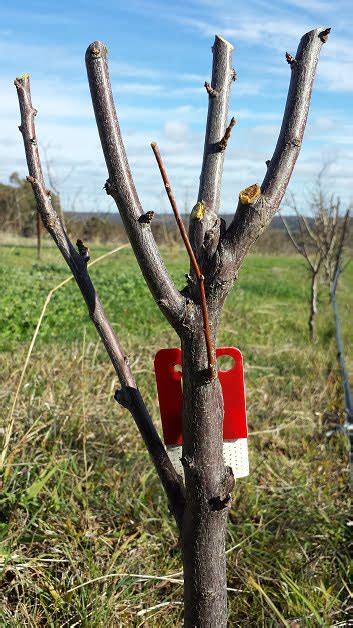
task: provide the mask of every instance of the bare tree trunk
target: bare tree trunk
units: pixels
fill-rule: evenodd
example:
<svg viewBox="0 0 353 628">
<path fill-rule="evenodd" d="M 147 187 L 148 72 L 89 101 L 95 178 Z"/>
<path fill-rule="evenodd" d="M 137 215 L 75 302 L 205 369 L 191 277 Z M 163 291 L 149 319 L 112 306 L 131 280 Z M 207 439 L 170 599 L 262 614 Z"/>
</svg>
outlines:
<svg viewBox="0 0 353 628">
<path fill-rule="evenodd" d="M 183 357 L 183 393 L 184 399 L 183 420 L 184 441 L 182 461 L 185 473 L 186 495 L 186 504 L 183 521 L 182 541 L 184 572 L 185 626 L 219 627 L 226 626 L 227 615 L 225 540 L 228 509 L 230 505 L 230 493 L 234 483 L 233 475 L 224 466 L 222 451 L 222 437 L 223 403 L 219 380 L 209 378 L 204 338 L 202 330 L 182 339 Z"/>
<path fill-rule="evenodd" d="M 41 258 L 41 220 L 40 215 L 37 211 L 36 214 L 36 225 L 37 245 L 37 259 L 40 260 Z"/>
<path fill-rule="evenodd" d="M 319 275 L 318 270 L 312 273 L 311 281 L 310 304 L 309 329 L 310 338 L 312 342 L 316 339 L 316 325 L 317 307 L 318 285 L 318 281 Z"/>
</svg>

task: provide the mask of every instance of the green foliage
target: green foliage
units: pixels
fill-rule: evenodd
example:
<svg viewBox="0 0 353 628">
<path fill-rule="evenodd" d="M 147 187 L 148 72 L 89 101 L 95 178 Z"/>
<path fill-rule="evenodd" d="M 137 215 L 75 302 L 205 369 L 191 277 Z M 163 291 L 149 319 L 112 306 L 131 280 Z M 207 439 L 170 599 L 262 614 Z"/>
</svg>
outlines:
<svg viewBox="0 0 353 628">
<path fill-rule="evenodd" d="M 182 621 L 181 560 L 174 526 L 158 480 L 129 413 L 112 401 L 117 379 L 88 318 L 76 287 L 71 281 L 54 295 L 45 315 L 15 413 L 16 421 L 0 497 L 0 557 L 3 567 L 0 583 L 0 624 L 6 626 L 180 626 Z M 320 626 L 342 625 L 349 620 L 348 592 L 352 566 L 348 548 L 351 495 L 348 488 L 347 449 L 343 436 L 324 437 L 331 420 L 343 417 L 342 396 L 336 357 L 330 308 L 323 290 L 318 343 L 309 345 L 307 330 L 307 275 L 299 257 L 251 256 L 246 262 L 237 284 L 225 306 L 219 344 L 234 344 L 242 349 L 245 358 L 251 475 L 237 482 L 228 527 L 228 573 L 230 626 Z M 115 328 L 119 331 L 142 393 L 159 429 L 160 425 L 152 363 L 156 349 L 178 343 L 175 336 L 151 300 L 130 250 L 124 250 L 92 268 L 92 275 Z M 7 312 L 0 328 L 3 429 L 7 424 L 7 417 L 32 334 L 47 293 L 68 274 L 55 249 L 44 248 L 42 262 L 34 264 L 35 248 L 1 247 L 0 254 L 2 311 Z M 349 266 L 343 275 L 339 295 L 349 369 L 353 368 L 351 320 L 353 270 Z M 188 265 L 184 252 L 165 252 L 166 262 L 180 288 Z M 137 578 L 136 574 L 159 577 L 172 576 L 172 581 Z M 92 248 L 92 260 L 104 251 Z"/>
</svg>

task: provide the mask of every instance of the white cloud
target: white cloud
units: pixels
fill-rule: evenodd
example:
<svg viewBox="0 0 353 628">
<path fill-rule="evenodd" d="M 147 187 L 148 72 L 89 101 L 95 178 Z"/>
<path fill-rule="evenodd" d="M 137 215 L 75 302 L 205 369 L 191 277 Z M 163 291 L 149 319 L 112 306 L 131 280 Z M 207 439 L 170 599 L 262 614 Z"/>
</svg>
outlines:
<svg viewBox="0 0 353 628">
<path fill-rule="evenodd" d="M 161 19 L 165 19 L 189 32 L 204 35 L 210 44 L 216 31 L 235 42 L 235 65 L 239 65 L 238 80 L 234 85 L 231 111 L 238 120 L 226 152 L 222 210 L 234 211 L 238 190 L 256 181 L 260 182 L 265 172 L 265 160 L 271 157 L 281 123 L 282 111 L 290 73 L 284 59 L 284 50 L 295 53 L 300 35 L 316 26 L 315 11 L 320 22 L 334 26 L 329 19 L 337 10 L 323 0 L 315 0 L 304 7 L 304 0 L 288 0 L 279 6 L 266 0 L 253 0 L 250 4 L 235 8 L 233 0 L 196 0 L 171 6 L 146 0 L 140 4 L 140 11 L 150 12 L 153 6 Z M 153 206 L 163 189 L 150 146 L 152 140 L 158 142 L 178 199 L 184 199 L 187 188 L 192 190 L 191 197 L 196 195 L 201 164 L 207 107 L 203 84 L 210 74 L 209 51 L 206 45 L 206 74 L 191 72 L 195 68 L 186 64 L 184 72 L 161 67 L 130 63 L 111 54 L 109 62 L 119 119 L 136 183 L 145 207 Z M 61 184 L 64 203 L 70 208 L 76 194 L 80 193 L 78 204 L 82 209 L 112 208 L 111 200 L 102 192 L 106 171 L 85 76 L 84 56 L 73 46 L 25 44 L 8 31 L 0 42 L 0 53 L 17 61 L 16 73 L 32 70 L 33 101 L 39 112 L 36 122 L 39 141 L 52 146 L 50 153 Z M 340 27 L 332 31 L 328 44 L 323 47 L 315 90 L 316 103 L 292 182 L 293 190 L 299 190 L 318 171 L 324 153 L 333 153 L 338 159 L 335 178 L 339 179 L 343 196 L 351 196 L 350 183 L 353 159 L 353 129 L 349 121 L 349 112 L 341 102 L 353 88 L 353 60 L 347 21 L 340 17 Z M 7 148 L 0 153 L 0 176 L 4 179 L 16 168 L 23 176 L 26 172 L 22 140 L 17 128 L 19 122 L 18 105 L 12 77 L 3 76 L 0 106 L 0 143 Z M 348 15 L 342 9 L 342 1 L 338 0 L 337 15 Z M 72 176 L 64 180 L 73 165 Z M 335 92 L 341 98 L 333 102 Z"/>
<path fill-rule="evenodd" d="M 182 142 L 186 140 L 190 133 L 190 129 L 185 123 L 175 120 L 168 120 L 164 126 L 164 132 L 167 139 L 176 141 L 177 143 Z"/>
</svg>

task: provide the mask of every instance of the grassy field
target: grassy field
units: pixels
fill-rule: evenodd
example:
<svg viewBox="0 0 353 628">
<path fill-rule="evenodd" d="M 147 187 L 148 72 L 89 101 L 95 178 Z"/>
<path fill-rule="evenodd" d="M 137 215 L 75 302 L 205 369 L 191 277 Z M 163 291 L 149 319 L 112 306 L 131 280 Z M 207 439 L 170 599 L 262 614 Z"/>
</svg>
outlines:
<svg viewBox="0 0 353 628">
<path fill-rule="evenodd" d="M 5 463 L 0 502 L 0 560 L 3 566 L 0 587 L 0 626 L 38 626 L 180 626 L 182 617 L 181 563 L 174 523 L 168 513 L 163 493 L 130 416 L 112 400 L 118 382 L 94 331 L 73 281 L 57 291 L 50 301 L 26 372 L 14 414 L 14 428 Z M 232 344 L 242 349 L 245 358 L 251 475 L 237 482 L 228 528 L 229 620 L 230 626 L 346 626 L 353 609 L 349 605 L 351 500 L 348 484 L 347 448 L 344 436 L 324 437 L 332 421 L 343 419 L 342 396 L 336 357 L 331 313 L 324 285 L 321 289 L 318 342 L 310 347 L 307 334 L 307 302 L 308 276 L 302 261 L 296 257 L 252 256 L 246 261 L 237 284 L 225 306 L 219 345 Z M 34 247 L 0 246 L 1 329 L 0 334 L 2 433 L 7 429 L 9 413 L 34 330 L 48 291 L 69 275 L 65 266 L 52 246 L 44 249 L 42 262 L 36 262 Z M 177 339 L 153 303 L 128 248 L 92 267 L 92 277 L 113 324 L 122 339 L 148 406 L 159 427 L 159 416 L 152 365 L 156 349 L 176 345 Z M 353 269 L 350 265 L 341 281 L 339 296 L 349 368 L 352 373 L 353 337 L 351 325 Z M 187 264 L 183 251 L 165 251 L 165 259 L 178 286 L 182 287 Z M 92 259 L 108 250 L 93 246 Z"/>
</svg>

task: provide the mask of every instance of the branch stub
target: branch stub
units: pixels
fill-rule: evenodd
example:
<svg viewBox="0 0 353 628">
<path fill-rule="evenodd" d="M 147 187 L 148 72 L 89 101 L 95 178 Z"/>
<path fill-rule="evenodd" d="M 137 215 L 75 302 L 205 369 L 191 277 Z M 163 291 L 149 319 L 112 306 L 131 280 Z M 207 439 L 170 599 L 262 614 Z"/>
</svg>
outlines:
<svg viewBox="0 0 353 628">
<path fill-rule="evenodd" d="M 191 215 L 191 219 L 196 220 L 201 220 L 204 218 L 206 210 L 206 206 L 203 200 L 201 200 L 196 203 L 192 210 Z"/>
<path fill-rule="evenodd" d="M 261 195 L 261 189 L 259 185 L 257 184 L 253 184 L 240 192 L 239 197 L 240 202 L 244 205 L 249 205 L 256 201 Z"/>
</svg>

